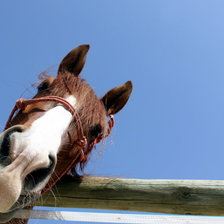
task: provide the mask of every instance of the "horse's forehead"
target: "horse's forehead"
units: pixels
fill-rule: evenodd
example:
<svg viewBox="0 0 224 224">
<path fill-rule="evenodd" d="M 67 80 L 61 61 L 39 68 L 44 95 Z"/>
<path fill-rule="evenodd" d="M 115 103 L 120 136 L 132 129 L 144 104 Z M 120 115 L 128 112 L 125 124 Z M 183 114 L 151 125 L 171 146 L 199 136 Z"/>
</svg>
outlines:
<svg viewBox="0 0 224 224">
<path fill-rule="evenodd" d="M 65 74 L 57 76 L 57 77 L 53 79 L 50 83 L 50 87 L 46 93 L 46 95 L 58 95 L 65 98 L 66 97 L 67 97 L 70 95 L 74 95 L 77 99 L 77 100 L 85 98 L 87 95 L 91 97 L 95 97 L 95 93 L 91 86 L 87 83 L 86 84 L 85 80 L 79 77 L 75 77 L 74 75 L 67 73 L 65 73 Z"/>
<path fill-rule="evenodd" d="M 85 82 L 85 80 L 79 77 L 75 77 L 74 75 L 68 74 L 58 76 L 52 83 L 52 88 L 48 94 L 57 95 L 59 94 L 62 97 L 66 98 L 70 95 L 72 95 L 76 97 L 77 103 L 83 111 L 83 113 L 88 114 L 94 118 L 96 119 L 97 117 L 102 119 L 98 119 L 99 121 L 104 119 L 104 114 L 106 117 L 106 112 L 104 107 L 101 101 L 97 96 L 94 90 L 93 89 L 89 84 Z"/>
<path fill-rule="evenodd" d="M 84 131 L 88 131 L 93 125 L 100 124 L 104 132 L 104 127 L 106 127 L 106 112 L 104 107 L 102 103 L 96 95 L 94 91 L 91 86 L 82 79 L 73 75 L 69 74 L 65 74 L 53 78 L 49 83 L 49 87 L 46 90 L 40 91 L 39 90 L 34 98 L 44 97 L 49 96 L 57 96 L 61 97 L 65 99 L 72 105 L 76 105 L 75 108 L 79 114 L 81 119 Z M 27 106 L 19 115 L 15 123 L 21 123 L 21 117 L 23 121 L 24 120 L 23 124 L 26 123 L 31 123 L 43 115 L 43 113 L 49 110 L 57 104 L 50 102 L 39 102 Z M 49 77 L 41 81 L 43 82 L 48 81 Z"/>
</svg>

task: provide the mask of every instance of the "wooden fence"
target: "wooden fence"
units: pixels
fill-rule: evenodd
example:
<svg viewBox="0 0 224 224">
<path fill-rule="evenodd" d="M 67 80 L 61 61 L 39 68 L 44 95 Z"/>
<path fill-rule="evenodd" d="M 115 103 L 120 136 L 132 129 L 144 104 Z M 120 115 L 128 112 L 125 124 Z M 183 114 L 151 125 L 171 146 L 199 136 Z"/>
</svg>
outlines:
<svg viewBox="0 0 224 224">
<path fill-rule="evenodd" d="M 224 181 L 218 180 L 154 180 L 132 179 L 125 179 L 98 177 L 87 177 L 80 179 L 65 179 L 56 186 L 52 191 L 47 194 L 35 204 L 41 206 L 78 208 L 105 209 L 149 212 L 158 213 L 181 214 L 220 216 L 224 215 Z"/>
</svg>

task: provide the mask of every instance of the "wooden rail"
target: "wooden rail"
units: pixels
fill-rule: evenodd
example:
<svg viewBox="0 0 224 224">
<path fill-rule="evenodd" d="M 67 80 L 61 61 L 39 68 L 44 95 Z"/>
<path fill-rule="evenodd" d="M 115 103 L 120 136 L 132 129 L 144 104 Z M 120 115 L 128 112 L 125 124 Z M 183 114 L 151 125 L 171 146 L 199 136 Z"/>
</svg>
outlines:
<svg viewBox="0 0 224 224">
<path fill-rule="evenodd" d="M 60 183 L 53 189 L 53 193 L 51 192 L 47 194 L 35 205 L 55 207 L 89 208 L 94 209 L 108 209 L 117 210 L 136 211 L 162 213 L 179 214 L 204 215 L 212 215 L 219 216 L 224 215 L 224 181 L 206 180 L 151 180 L 129 179 L 122 179 L 99 177 L 87 177 L 78 180 L 72 179 L 67 179 Z"/>
</svg>

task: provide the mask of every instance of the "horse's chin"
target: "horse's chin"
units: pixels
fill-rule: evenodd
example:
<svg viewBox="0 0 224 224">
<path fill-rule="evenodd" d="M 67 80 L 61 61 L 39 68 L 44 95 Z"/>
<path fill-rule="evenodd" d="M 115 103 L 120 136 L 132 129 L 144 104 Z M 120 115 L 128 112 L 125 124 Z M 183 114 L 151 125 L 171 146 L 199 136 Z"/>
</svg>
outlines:
<svg viewBox="0 0 224 224">
<path fill-rule="evenodd" d="M 18 200 L 19 201 L 16 201 L 12 207 L 5 212 L 3 213 L 0 212 L 0 223 L 4 223 L 12 219 L 17 211 L 25 207 L 26 206 L 30 205 L 33 201 L 37 200 L 40 196 L 40 193 L 28 193 L 20 196 Z"/>
<path fill-rule="evenodd" d="M 9 221 L 13 218 L 15 213 L 16 213 L 17 210 L 15 210 L 10 212 L 4 213 L 0 213 L 0 223 L 5 223 Z"/>
<path fill-rule="evenodd" d="M 11 166 L 8 166 L 1 170 L 0 175 L 0 213 L 7 213 L 19 208 L 22 208 L 29 204 L 35 200 L 40 197 L 40 193 L 44 185 L 39 185 L 35 187 L 31 190 L 26 189 L 23 185 L 24 185 L 24 181 L 22 181 L 19 175 L 18 176 L 16 172 L 14 172 L 15 169 L 11 171 L 9 167 Z"/>
<path fill-rule="evenodd" d="M 3 213 L 0 213 L 0 223 L 4 223 L 7 222 L 13 218 L 14 218 L 15 213 L 19 210 L 23 208 L 39 198 L 40 197 L 40 193 L 28 193 L 25 195 L 20 195 L 20 196 L 17 202 L 7 211 Z"/>
</svg>

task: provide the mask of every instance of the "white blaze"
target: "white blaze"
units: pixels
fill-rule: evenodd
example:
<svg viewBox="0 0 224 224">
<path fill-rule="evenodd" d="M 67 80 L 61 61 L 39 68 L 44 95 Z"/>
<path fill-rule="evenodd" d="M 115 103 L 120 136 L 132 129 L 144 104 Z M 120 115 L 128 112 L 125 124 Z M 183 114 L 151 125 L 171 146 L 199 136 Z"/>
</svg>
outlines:
<svg viewBox="0 0 224 224">
<path fill-rule="evenodd" d="M 49 155 L 52 155 L 56 157 L 59 148 L 61 144 L 61 139 L 63 135 L 67 129 L 72 119 L 72 114 L 60 104 L 46 112 L 44 115 L 32 123 L 32 124 L 29 128 L 22 132 L 16 132 L 10 135 L 11 145 L 11 154 L 14 160 L 10 165 L 0 170 L 0 212 L 6 212 L 17 200 L 21 192 L 22 187 L 22 183 L 25 177 L 31 172 L 39 168 L 48 167 L 49 163 Z M 76 100 L 72 95 L 65 99 L 73 106 L 76 107 Z M 37 186 L 34 190 L 39 191 L 43 188 L 47 181 Z"/>
</svg>

